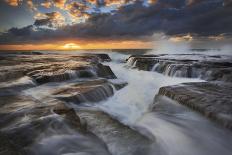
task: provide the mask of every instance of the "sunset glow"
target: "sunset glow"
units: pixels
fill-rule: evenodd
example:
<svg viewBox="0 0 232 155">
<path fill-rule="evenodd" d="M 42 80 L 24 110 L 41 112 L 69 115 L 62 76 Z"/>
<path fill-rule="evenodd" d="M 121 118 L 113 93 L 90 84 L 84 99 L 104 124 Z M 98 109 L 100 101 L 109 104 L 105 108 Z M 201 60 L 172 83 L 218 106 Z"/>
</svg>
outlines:
<svg viewBox="0 0 232 155">
<path fill-rule="evenodd" d="M 67 44 L 66 44 L 62 47 L 66 50 L 70 50 L 78 49 L 82 48 L 78 45 L 74 43 L 69 43 Z"/>
<path fill-rule="evenodd" d="M 132 41 L 74 41 L 70 42 L 66 41 L 68 42 L 57 42 L 51 43 L 31 44 L 24 44 L 16 45 L 18 44 L 10 45 L 0 45 L 0 49 L 3 50 L 16 50 L 14 49 L 21 50 L 69 50 L 88 49 L 149 49 L 153 47 L 153 43 L 152 42 Z"/>
</svg>

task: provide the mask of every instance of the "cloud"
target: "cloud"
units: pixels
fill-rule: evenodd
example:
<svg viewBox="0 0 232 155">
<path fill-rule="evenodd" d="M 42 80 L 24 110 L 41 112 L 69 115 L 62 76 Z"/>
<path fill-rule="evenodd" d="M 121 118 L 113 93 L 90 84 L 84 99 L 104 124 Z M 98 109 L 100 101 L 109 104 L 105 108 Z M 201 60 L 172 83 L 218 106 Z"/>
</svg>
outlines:
<svg viewBox="0 0 232 155">
<path fill-rule="evenodd" d="M 17 6 L 23 1 L 21 0 L 5 0 L 5 2 L 12 6 Z"/>
<path fill-rule="evenodd" d="M 33 11 L 37 11 L 37 8 L 34 4 L 32 0 L 27 0 L 26 2 L 29 8 Z"/>
<path fill-rule="evenodd" d="M 162 32 L 166 35 L 179 39 L 190 39 L 190 36 L 201 37 L 212 37 L 221 35 L 226 36 L 230 36 L 232 33 L 232 9 L 228 7 L 231 1 L 229 0 L 207 0 L 203 1 L 195 0 L 158 0 L 154 1 L 148 6 L 139 0 L 135 1 L 119 1 L 125 4 L 118 7 L 112 12 L 108 12 L 104 13 L 100 12 L 90 12 L 92 4 L 97 5 L 98 1 L 90 0 L 86 0 L 85 3 L 75 2 L 69 3 L 66 1 L 55 1 L 63 5 L 61 6 L 72 15 L 73 19 L 86 17 L 84 22 L 78 22 L 74 24 L 70 24 L 64 25 L 64 18 L 60 13 L 56 12 L 42 14 L 38 14 L 35 22 L 33 28 L 29 27 L 22 28 L 23 30 L 16 28 L 14 33 L 9 31 L 0 36 L 0 43 L 11 43 L 20 41 L 21 36 L 23 36 L 23 33 L 30 34 L 25 36 L 23 40 L 31 41 L 65 39 L 135 39 L 151 39 L 154 33 L 158 33 Z M 51 29 L 42 28 L 41 26 L 55 27 L 57 29 L 49 30 Z M 113 4 L 117 1 L 105 1 L 108 5 Z M 8 36 L 6 41 L 2 38 Z M 55 26 L 60 24 L 58 23 L 62 23 L 62 26 Z M 189 36 L 187 37 L 180 37 L 182 36 Z M 16 33 L 18 31 L 21 33 Z"/>
<path fill-rule="evenodd" d="M 122 6 L 122 5 L 135 2 L 137 0 L 106 0 L 102 3 L 106 6 L 108 6 L 115 5 Z"/>
<path fill-rule="evenodd" d="M 158 0 L 148 0 L 149 5 L 150 4 L 154 4 L 158 2 Z"/>
<path fill-rule="evenodd" d="M 186 5 L 190 6 L 198 4 L 199 3 L 203 1 L 201 0 L 186 0 Z"/>
<path fill-rule="evenodd" d="M 75 22 L 75 21 L 80 19 L 83 18 L 81 19 L 85 19 L 89 18 L 90 14 L 87 12 L 89 8 L 88 6 L 83 4 L 84 3 L 77 2 L 73 2 L 71 3 L 66 5 L 65 9 L 70 13 L 68 14 L 72 17 L 72 21 Z"/>
<path fill-rule="evenodd" d="M 33 26 L 31 25 L 28 26 L 20 29 L 16 28 L 12 28 L 8 30 L 8 32 L 10 35 L 17 36 L 29 36 L 31 32 L 32 30 L 33 32 Z"/>
<path fill-rule="evenodd" d="M 50 13 L 44 13 L 46 14 L 41 13 L 37 13 L 35 17 L 36 21 L 35 19 L 34 25 L 37 26 L 42 26 L 55 27 L 59 27 L 64 25 L 65 20 L 61 13 L 57 12 L 52 12 Z"/>
<path fill-rule="evenodd" d="M 33 11 L 37 11 L 37 8 L 34 4 L 33 0 L 5 0 L 5 2 L 9 5 L 14 7 L 18 7 L 18 6 L 23 4 L 23 2 L 27 2 L 26 3 L 29 9 Z"/>
<path fill-rule="evenodd" d="M 61 9 L 64 9 L 65 5 L 65 4 L 67 0 L 52 0 L 55 6 Z"/>
<path fill-rule="evenodd" d="M 49 0 L 46 0 L 40 4 L 42 6 L 46 8 L 51 8 L 52 4 Z"/>
<path fill-rule="evenodd" d="M 223 6 L 228 7 L 232 7 L 232 0 L 224 0 Z"/>
</svg>

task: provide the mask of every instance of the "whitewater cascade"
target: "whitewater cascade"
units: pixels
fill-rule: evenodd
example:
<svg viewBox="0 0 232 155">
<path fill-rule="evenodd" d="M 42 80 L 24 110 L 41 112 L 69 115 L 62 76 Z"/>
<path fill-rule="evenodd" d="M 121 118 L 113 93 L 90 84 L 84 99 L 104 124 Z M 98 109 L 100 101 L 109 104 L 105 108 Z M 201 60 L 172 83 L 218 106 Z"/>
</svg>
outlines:
<svg viewBox="0 0 232 155">
<path fill-rule="evenodd" d="M 135 129 L 154 140 L 154 143 L 150 146 L 150 150 L 146 154 L 151 155 L 155 154 L 160 155 L 204 155 L 208 154 L 215 155 L 222 153 L 226 155 L 230 154 L 232 150 L 231 146 L 232 142 L 232 137 L 229 131 L 217 125 L 198 114 L 168 98 L 156 96 L 160 87 L 179 84 L 187 82 L 199 82 L 204 81 L 197 78 L 183 78 L 183 77 L 188 77 L 186 68 L 177 71 L 178 65 L 170 64 L 168 65 L 162 62 L 155 64 L 152 70 L 158 70 L 159 66 L 162 65 L 167 66 L 163 68 L 164 75 L 157 72 L 149 72 L 125 67 L 129 65 L 134 67 L 136 62 L 132 59 L 128 59 L 127 64 L 118 63 L 123 61 L 120 61 L 109 62 L 107 63 L 112 69 L 118 78 L 128 82 L 128 86 L 117 92 L 111 98 L 96 105 L 99 108 L 106 112 L 113 117 Z M 169 76 L 173 74 L 173 78 Z M 113 153 L 117 155 L 121 153 Z"/>
</svg>

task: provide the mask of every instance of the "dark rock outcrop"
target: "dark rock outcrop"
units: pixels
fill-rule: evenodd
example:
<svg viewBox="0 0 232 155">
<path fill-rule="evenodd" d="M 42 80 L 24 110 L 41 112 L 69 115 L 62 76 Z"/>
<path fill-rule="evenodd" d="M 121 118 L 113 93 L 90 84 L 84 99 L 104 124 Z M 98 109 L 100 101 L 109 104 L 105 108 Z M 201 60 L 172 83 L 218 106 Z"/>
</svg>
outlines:
<svg viewBox="0 0 232 155">
<path fill-rule="evenodd" d="M 108 54 L 100 53 L 94 53 L 96 54 L 91 54 L 95 56 L 96 56 L 102 60 L 100 61 L 104 61 L 109 62 L 111 61 L 111 59 Z M 90 54 L 89 54 L 87 55 L 92 55 Z"/>
<path fill-rule="evenodd" d="M 187 83 L 179 85 L 163 87 L 161 88 L 160 89 L 158 94 L 166 96 L 172 99 L 177 101 L 181 104 L 185 105 L 201 113 L 207 117 L 215 121 L 220 123 L 224 126 L 230 129 L 232 129 L 232 84 L 230 83 L 219 83 L 205 82 L 201 82 L 199 83 Z"/>
<path fill-rule="evenodd" d="M 97 65 L 98 69 L 97 71 L 96 71 L 98 76 L 101 77 L 109 79 L 113 79 L 117 78 L 109 66 L 101 65 L 103 64 L 99 64 Z"/>
</svg>

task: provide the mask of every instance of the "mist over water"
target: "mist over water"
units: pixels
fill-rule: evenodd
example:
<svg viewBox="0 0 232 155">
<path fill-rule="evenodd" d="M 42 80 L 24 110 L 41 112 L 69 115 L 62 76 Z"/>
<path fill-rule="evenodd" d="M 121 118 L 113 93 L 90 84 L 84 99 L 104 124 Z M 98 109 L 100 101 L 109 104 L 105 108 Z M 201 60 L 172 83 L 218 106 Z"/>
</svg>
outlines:
<svg viewBox="0 0 232 155">
<path fill-rule="evenodd" d="M 169 38 L 163 34 L 154 34 L 154 46 L 153 50 L 148 51 L 146 54 L 195 54 L 214 55 L 232 55 L 232 48 L 231 44 L 225 43 L 219 44 L 219 46 L 217 41 L 206 41 L 206 40 L 198 41 L 194 40 L 194 38 L 185 39 L 175 40 L 171 39 L 173 38 Z"/>
</svg>

